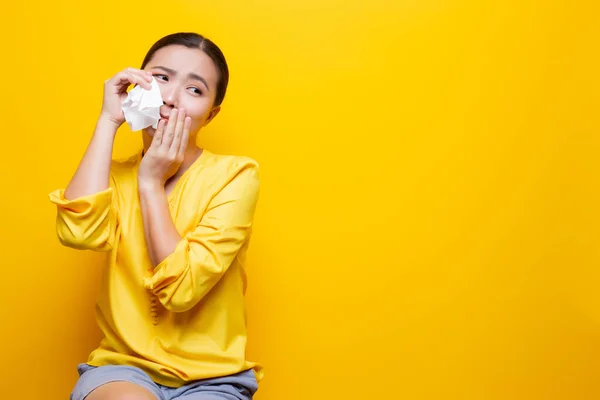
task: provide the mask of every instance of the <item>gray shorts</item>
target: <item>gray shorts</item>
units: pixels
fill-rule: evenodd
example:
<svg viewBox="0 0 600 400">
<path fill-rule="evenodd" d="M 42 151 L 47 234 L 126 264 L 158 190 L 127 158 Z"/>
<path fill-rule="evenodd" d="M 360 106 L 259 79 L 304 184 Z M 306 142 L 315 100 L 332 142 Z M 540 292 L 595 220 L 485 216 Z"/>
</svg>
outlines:
<svg viewBox="0 0 600 400">
<path fill-rule="evenodd" d="M 116 365 L 111 365 L 96 367 L 83 363 L 78 366 L 79 378 L 69 400 L 82 400 L 98 387 L 111 382 L 129 382 L 142 387 L 154 394 L 158 400 L 169 400 L 173 399 L 190 400 L 251 400 L 258 387 L 254 371 L 249 370 L 229 376 L 195 381 L 178 388 L 167 387 L 156 383 L 142 370 L 136 367 Z"/>
</svg>

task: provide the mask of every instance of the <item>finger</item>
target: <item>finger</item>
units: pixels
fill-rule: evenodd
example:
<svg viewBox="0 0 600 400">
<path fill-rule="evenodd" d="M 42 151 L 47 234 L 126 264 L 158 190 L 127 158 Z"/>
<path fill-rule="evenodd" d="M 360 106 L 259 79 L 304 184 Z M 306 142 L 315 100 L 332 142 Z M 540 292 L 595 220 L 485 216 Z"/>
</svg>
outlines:
<svg viewBox="0 0 600 400">
<path fill-rule="evenodd" d="M 179 155 L 182 159 L 189 144 L 189 136 L 191 124 L 192 119 L 190 117 L 186 117 L 185 120 L 183 129 L 183 133 L 179 149 Z"/>
<path fill-rule="evenodd" d="M 152 78 L 152 73 L 149 71 L 142 70 L 133 68 L 127 68 L 126 71 L 134 75 L 138 76 L 144 80 L 151 82 Z"/>
<path fill-rule="evenodd" d="M 140 69 L 129 67 L 125 69 L 127 71 L 133 73 L 147 74 L 148 72 L 148 71 Z"/>
<path fill-rule="evenodd" d="M 128 68 L 127 72 L 128 72 L 138 79 L 138 84 L 144 88 L 144 89 L 151 90 L 152 74 L 149 72 L 132 68 Z"/>
<path fill-rule="evenodd" d="M 150 81 L 151 83 L 152 78 L 138 71 L 131 71 L 126 70 L 118 73 L 112 78 L 110 83 L 117 88 L 117 92 L 121 92 L 125 91 L 130 84 L 139 85 L 145 89 L 150 90 L 151 86 Z M 150 82 L 146 81 L 149 77 Z"/>
<path fill-rule="evenodd" d="M 179 109 L 178 111 L 177 122 L 175 127 L 175 131 L 173 141 L 170 148 L 174 155 L 178 154 L 180 146 L 182 139 L 184 125 L 185 119 L 185 109 Z"/>
<path fill-rule="evenodd" d="M 151 84 L 148 80 L 147 82 L 146 76 L 144 76 L 138 73 L 132 72 L 127 72 L 132 78 L 132 80 L 135 84 L 135 86 L 139 86 L 138 85 L 147 90 L 151 90 Z"/>
<path fill-rule="evenodd" d="M 162 139 L 162 146 L 167 150 L 169 149 L 173 140 L 175 127 L 177 120 L 177 109 L 172 109 L 170 115 Z"/>
<path fill-rule="evenodd" d="M 164 133 L 165 124 L 165 120 L 161 119 L 158 123 L 157 129 L 155 131 L 151 145 L 152 146 L 160 146 L 162 142 L 162 138 Z"/>
<path fill-rule="evenodd" d="M 118 73 L 117 73 L 113 79 L 114 83 L 125 84 L 125 83 L 132 84 L 140 83 L 144 81 L 141 77 L 133 73 L 126 70 Z"/>
<path fill-rule="evenodd" d="M 151 89 L 151 85 L 143 80 L 143 79 L 128 72 L 121 72 L 116 75 L 112 80 L 111 84 L 114 89 L 116 93 L 121 93 L 125 92 L 130 84 L 140 85 L 144 88 L 149 90 Z"/>
<path fill-rule="evenodd" d="M 109 86 L 113 87 L 117 93 L 125 92 L 127 88 L 130 84 L 135 84 L 136 82 L 133 76 L 126 72 L 119 72 L 112 78 L 108 82 Z"/>
</svg>

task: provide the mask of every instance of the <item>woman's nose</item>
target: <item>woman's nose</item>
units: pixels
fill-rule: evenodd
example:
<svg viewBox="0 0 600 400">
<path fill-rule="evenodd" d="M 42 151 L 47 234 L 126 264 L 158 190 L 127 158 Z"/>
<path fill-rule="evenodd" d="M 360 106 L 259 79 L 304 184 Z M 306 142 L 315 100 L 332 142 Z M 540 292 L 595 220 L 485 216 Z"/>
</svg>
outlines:
<svg viewBox="0 0 600 400">
<path fill-rule="evenodd" d="M 178 92 L 177 88 L 171 87 L 172 88 L 167 88 L 163 89 L 162 93 L 163 102 L 164 104 L 174 108 L 177 108 L 178 104 Z"/>
</svg>

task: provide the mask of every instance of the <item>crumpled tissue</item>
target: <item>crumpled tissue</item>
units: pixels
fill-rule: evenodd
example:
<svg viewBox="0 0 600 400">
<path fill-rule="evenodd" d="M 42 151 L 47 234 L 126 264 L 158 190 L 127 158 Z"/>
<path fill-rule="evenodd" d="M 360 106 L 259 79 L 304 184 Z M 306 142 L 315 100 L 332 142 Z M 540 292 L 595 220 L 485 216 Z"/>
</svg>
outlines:
<svg viewBox="0 0 600 400">
<path fill-rule="evenodd" d="M 152 78 L 151 89 L 147 90 L 138 85 L 129 91 L 128 95 L 121 105 L 122 110 L 127 121 L 132 131 L 137 131 L 151 126 L 156 129 L 160 118 L 160 107 L 164 104 L 158 84 L 155 78 Z"/>
</svg>

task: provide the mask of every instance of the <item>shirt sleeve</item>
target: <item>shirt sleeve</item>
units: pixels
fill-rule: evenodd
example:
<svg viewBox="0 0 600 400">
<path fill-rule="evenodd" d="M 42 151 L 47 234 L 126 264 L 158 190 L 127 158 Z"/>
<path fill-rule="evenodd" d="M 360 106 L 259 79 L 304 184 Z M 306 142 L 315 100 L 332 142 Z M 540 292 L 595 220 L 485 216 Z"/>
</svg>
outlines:
<svg viewBox="0 0 600 400">
<path fill-rule="evenodd" d="M 152 291 L 166 308 L 174 312 L 184 312 L 195 306 L 213 287 L 230 267 L 239 251 L 249 238 L 259 191 L 258 164 L 250 163 L 243 167 L 213 199 L 197 227 L 181 239 L 173 252 L 154 268 L 153 275 L 145 279 L 144 283 L 146 288 Z"/>
<path fill-rule="evenodd" d="M 117 229 L 117 209 L 114 198 L 115 187 L 111 176 L 111 186 L 105 190 L 92 194 L 72 199 L 66 199 L 64 195 L 65 189 L 59 189 L 49 194 L 49 200 L 57 206 L 56 231 L 60 242 L 64 245 L 72 248 L 99 251 L 108 251 L 113 248 Z"/>
</svg>

